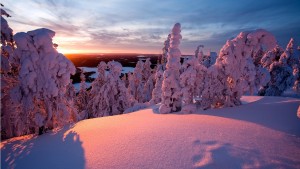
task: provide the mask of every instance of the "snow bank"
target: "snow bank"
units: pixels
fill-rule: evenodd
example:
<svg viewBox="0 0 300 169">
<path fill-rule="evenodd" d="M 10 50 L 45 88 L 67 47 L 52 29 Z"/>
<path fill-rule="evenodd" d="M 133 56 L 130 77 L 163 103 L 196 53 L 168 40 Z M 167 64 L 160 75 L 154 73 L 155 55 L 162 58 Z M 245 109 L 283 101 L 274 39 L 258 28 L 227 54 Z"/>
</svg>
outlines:
<svg viewBox="0 0 300 169">
<path fill-rule="evenodd" d="M 259 99 L 247 96 L 242 99 L 250 104 L 230 108 L 218 109 L 212 109 L 205 111 L 200 111 L 196 114 L 157 114 L 158 106 L 129 114 L 86 120 L 79 122 L 72 126 L 37 137 L 28 136 L 15 138 L 1 142 L 1 168 L 8 168 L 93 168 L 166 168 L 270 168 L 300 168 L 300 121 L 297 117 L 297 111 L 300 101 L 299 99 L 276 97 L 263 97 Z"/>
</svg>

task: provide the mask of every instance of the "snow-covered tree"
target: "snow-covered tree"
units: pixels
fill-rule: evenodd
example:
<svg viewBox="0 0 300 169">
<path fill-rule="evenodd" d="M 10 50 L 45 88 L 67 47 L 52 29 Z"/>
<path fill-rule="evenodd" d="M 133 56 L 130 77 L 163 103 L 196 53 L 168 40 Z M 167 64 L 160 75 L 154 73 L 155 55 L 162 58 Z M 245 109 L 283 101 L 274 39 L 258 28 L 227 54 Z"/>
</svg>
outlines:
<svg viewBox="0 0 300 169">
<path fill-rule="evenodd" d="M 48 29 L 43 28 L 32 31 L 17 33 L 14 37 L 17 47 L 15 51 L 16 57 L 20 60 L 19 83 L 11 92 L 12 99 L 17 103 L 21 105 L 23 114 L 22 115 L 23 126 L 19 128 L 19 132 L 23 134 L 38 132 L 39 128 L 51 129 L 65 124 L 69 122 L 77 121 L 78 117 L 72 105 L 65 99 L 66 89 L 70 82 L 70 74 L 75 74 L 75 66 L 63 55 L 57 52 L 53 46 L 52 39 L 56 33 Z"/>
<path fill-rule="evenodd" d="M 202 85 L 202 91 L 200 91 L 200 104 L 201 108 L 205 110 L 211 108 L 217 108 L 221 106 L 222 106 L 222 101 L 226 100 L 226 95 L 223 93 L 224 89 L 224 80 L 228 80 L 223 78 L 225 77 L 224 76 L 219 69 L 218 65 L 214 64 L 205 71 L 204 80 L 202 80 L 202 84 L 198 85 L 201 87 Z"/>
<path fill-rule="evenodd" d="M 144 98 L 143 102 L 147 102 L 151 100 L 152 94 L 153 88 L 154 90 L 155 80 L 155 74 L 153 73 L 152 72 L 150 58 L 147 58 L 143 66 L 142 75 L 142 83 L 144 84 L 143 91 L 143 98 Z"/>
<path fill-rule="evenodd" d="M 293 69 L 293 81 L 291 85 L 295 91 L 299 91 L 299 81 L 300 63 L 300 51 L 298 50 L 298 46 L 294 39 L 295 38 L 291 38 L 286 48 L 286 50 L 280 58 L 280 61 L 284 63 L 284 64 L 287 63 L 287 65 Z"/>
<path fill-rule="evenodd" d="M 151 64 L 152 64 L 150 60 L 150 58 L 147 58 L 145 62 L 143 63 L 142 76 L 142 81 L 146 82 L 148 79 L 152 74 Z"/>
<path fill-rule="evenodd" d="M 155 85 L 152 91 L 152 97 L 150 101 L 150 104 L 156 104 L 161 102 L 162 92 L 163 74 L 163 73 L 166 68 L 168 53 L 170 45 L 170 42 L 171 34 L 169 34 L 166 41 L 164 42 L 164 46 L 162 49 L 162 57 L 160 63 L 157 64 L 156 72 L 155 73 L 154 77 Z"/>
<path fill-rule="evenodd" d="M 260 95 L 275 96 L 279 96 L 287 89 L 293 86 L 294 84 L 296 73 L 299 68 L 299 54 L 297 53 L 297 49 L 294 45 L 294 41 L 292 38 L 287 46 L 285 51 L 284 51 L 279 47 L 278 46 L 273 49 L 265 54 L 261 61 L 262 61 L 263 65 L 267 67 L 271 75 L 271 79 L 259 92 Z"/>
<path fill-rule="evenodd" d="M 271 64 L 275 62 L 279 62 L 280 57 L 284 51 L 278 44 L 276 47 L 271 50 L 267 51 L 263 56 L 260 62 L 261 62 L 261 65 L 269 71 L 270 71 Z"/>
<path fill-rule="evenodd" d="M 163 75 L 163 67 L 162 65 L 158 65 L 156 70 L 155 77 L 155 85 L 153 90 L 152 91 L 152 97 L 150 101 L 150 104 L 156 104 L 161 102 L 162 93 L 162 89 Z"/>
<path fill-rule="evenodd" d="M 68 85 L 67 84 L 66 91 L 65 95 L 66 99 L 71 101 L 71 103 L 75 104 L 76 93 L 74 85 L 72 83 L 72 78 L 71 81 Z"/>
<path fill-rule="evenodd" d="M 152 92 L 154 88 L 155 84 L 155 74 L 150 74 L 150 75 L 144 86 L 143 92 L 144 94 L 144 101 L 142 102 L 149 102 L 151 100 L 152 96 Z"/>
<path fill-rule="evenodd" d="M 114 115 L 121 114 L 125 111 L 124 110 L 132 106 L 134 102 L 134 100 L 130 94 L 125 86 L 124 82 L 119 77 L 121 73 L 122 67 L 122 65 L 118 62 L 112 61 L 107 64 L 109 71 L 105 78 L 105 80 L 102 86 L 98 85 L 100 87 L 98 91 L 92 90 L 96 93 L 93 97 L 94 100 L 92 106 L 93 106 L 92 111 L 92 117 L 98 117 Z M 104 66 L 104 64 L 101 65 Z"/>
<path fill-rule="evenodd" d="M 128 74 L 129 78 L 128 76 L 129 83 L 128 90 L 131 95 L 140 103 L 142 103 L 144 100 L 144 95 L 143 91 L 145 83 L 146 82 L 142 79 L 144 78 L 143 75 L 144 62 L 140 60 L 141 61 L 138 61 L 134 70 L 133 74 Z"/>
<path fill-rule="evenodd" d="M 285 51 L 284 52 L 281 56 L 280 58 L 280 62 L 281 62 L 288 65 L 289 66 L 294 70 L 299 68 L 299 60 L 300 54 L 298 50 L 297 49 L 297 45 L 294 40 L 295 39 L 291 38 L 287 46 Z"/>
<path fill-rule="evenodd" d="M 166 41 L 164 43 L 164 47 L 162 49 L 162 55 L 161 62 L 163 70 L 165 70 L 167 61 L 168 53 L 170 45 L 170 42 L 171 34 L 169 34 Z"/>
<path fill-rule="evenodd" d="M 266 71 L 263 71 L 262 68 L 255 66 L 255 60 L 257 60 L 257 57 L 261 57 L 261 52 L 264 52 L 270 50 L 276 46 L 277 44 L 275 37 L 270 33 L 264 30 L 259 29 L 253 32 L 241 32 L 236 38 L 227 41 L 227 42 L 220 51 L 220 53 L 216 61 L 216 64 L 212 66 L 212 68 L 208 69 L 208 76 L 211 76 L 209 81 L 210 85 L 214 84 L 213 86 L 217 85 L 221 85 L 221 87 L 217 86 L 215 87 L 215 91 L 207 93 L 209 91 L 205 89 L 203 94 L 205 97 L 209 96 L 208 103 L 206 103 L 207 106 L 216 107 L 222 106 L 223 107 L 239 105 L 241 104 L 240 99 L 246 88 L 253 92 L 259 88 L 265 81 L 256 78 L 267 77 Z M 215 93 L 212 99 L 210 93 Z M 261 83 L 254 83 L 259 82 Z"/>
<path fill-rule="evenodd" d="M 204 45 L 198 45 L 196 50 L 195 51 L 195 57 L 197 58 L 199 63 L 202 64 L 203 64 L 204 55 L 202 50 L 204 47 Z"/>
<path fill-rule="evenodd" d="M 97 67 L 98 69 L 98 74 L 97 78 L 93 81 L 91 85 L 92 87 L 90 93 L 90 101 L 89 99 L 87 110 L 88 108 L 88 118 L 98 117 L 102 115 L 101 114 L 100 110 L 102 105 L 104 101 L 100 94 L 101 94 L 100 92 L 102 87 L 106 82 L 107 79 L 106 74 L 105 72 L 107 68 L 107 64 L 105 62 L 101 61 L 98 65 Z"/>
<path fill-rule="evenodd" d="M 198 62 L 195 56 L 193 56 L 186 61 L 182 64 L 186 67 L 184 71 L 180 76 L 180 81 L 182 97 L 182 109 L 181 111 L 185 113 L 190 113 L 196 110 L 196 107 L 193 103 L 194 96 L 196 95 L 196 83 L 197 73 L 196 66 Z"/>
<path fill-rule="evenodd" d="M 18 81 L 17 72 L 18 74 L 18 69 L 17 64 L 12 65 L 11 60 L 15 57 L 14 50 L 13 30 L 9 26 L 7 20 L 3 16 L 9 17 L 5 10 L 1 9 L 1 42 L 0 40 L 1 46 L 1 138 L 4 139 L 22 135 L 23 124 L 24 124 L 22 117 L 22 112 L 20 108 L 20 105 L 12 101 L 11 94 L 11 90 L 17 85 Z"/>
<path fill-rule="evenodd" d="M 181 27 L 180 23 L 176 23 L 173 28 L 172 31 L 170 41 L 170 46 L 168 50 L 168 56 L 167 60 L 166 69 L 164 72 L 163 77 L 164 77 L 162 87 L 162 104 L 159 109 L 159 112 L 163 114 L 168 113 L 179 111 L 181 110 L 181 103 L 182 99 L 180 83 L 180 74 L 179 70 L 181 66 L 180 60 L 181 54 L 180 50 L 179 49 L 180 40 L 182 37 L 180 33 L 181 31 Z"/>
<path fill-rule="evenodd" d="M 80 89 L 77 96 L 76 97 L 76 104 L 79 115 L 80 120 L 88 118 L 87 107 L 88 109 L 88 104 L 90 97 L 89 99 L 89 94 L 87 90 L 86 89 L 86 80 L 83 69 L 80 76 L 81 81 L 80 85 Z"/>
</svg>

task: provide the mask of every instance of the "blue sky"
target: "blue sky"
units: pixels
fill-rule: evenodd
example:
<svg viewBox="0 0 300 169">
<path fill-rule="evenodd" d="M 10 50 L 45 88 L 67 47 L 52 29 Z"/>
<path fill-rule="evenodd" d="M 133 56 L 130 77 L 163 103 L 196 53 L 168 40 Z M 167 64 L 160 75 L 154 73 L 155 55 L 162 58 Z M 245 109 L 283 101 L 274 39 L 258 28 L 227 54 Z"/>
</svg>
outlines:
<svg viewBox="0 0 300 169">
<path fill-rule="evenodd" d="M 59 44 L 59 50 L 66 53 L 83 52 L 87 53 L 112 52 L 141 53 L 160 53 L 164 42 L 172 27 L 176 22 L 180 22 L 182 26 L 182 34 L 183 38 L 180 48 L 184 54 L 193 54 L 198 44 L 203 44 L 206 51 L 212 50 L 218 52 L 225 43 L 227 39 L 234 37 L 241 31 L 254 30 L 260 28 L 268 30 L 275 35 L 280 45 L 285 46 L 289 39 L 293 36 L 297 41 L 300 37 L 300 0 L 180 0 L 97 0 L 6 0 L 2 0 L 6 10 L 13 16 L 7 19 L 14 32 L 27 31 L 34 29 L 43 27 L 51 29 L 56 32 L 55 42 Z"/>
</svg>

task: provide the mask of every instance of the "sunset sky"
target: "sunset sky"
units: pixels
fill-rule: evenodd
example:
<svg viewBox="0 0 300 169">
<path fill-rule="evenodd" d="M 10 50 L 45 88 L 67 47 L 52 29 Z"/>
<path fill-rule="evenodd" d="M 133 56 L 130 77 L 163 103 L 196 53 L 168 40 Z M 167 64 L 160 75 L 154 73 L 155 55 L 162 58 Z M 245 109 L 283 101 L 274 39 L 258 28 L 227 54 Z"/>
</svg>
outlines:
<svg viewBox="0 0 300 169">
<path fill-rule="evenodd" d="M 54 0 L 2 0 L 1 3 L 5 5 L 5 9 L 12 17 L 7 19 L 11 28 L 16 32 L 27 31 L 42 27 L 49 28 L 57 33 L 53 41 L 59 45 L 58 50 L 63 53 L 119 53 L 123 52 L 128 53 L 160 53 L 164 42 L 174 23 L 180 22 L 182 26 L 182 33 L 183 39 L 180 47 L 183 54 L 192 54 L 200 43 L 205 46 L 206 51 L 212 50 L 218 52 L 227 39 L 234 37 L 241 31 L 263 28 L 273 33 L 276 37 L 280 44 L 285 46 L 289 39 L 293 37 L 300 42 L 300 0 L 261 0 L 257 1 L 245 0 L 146 0 Z"/>
</svg>

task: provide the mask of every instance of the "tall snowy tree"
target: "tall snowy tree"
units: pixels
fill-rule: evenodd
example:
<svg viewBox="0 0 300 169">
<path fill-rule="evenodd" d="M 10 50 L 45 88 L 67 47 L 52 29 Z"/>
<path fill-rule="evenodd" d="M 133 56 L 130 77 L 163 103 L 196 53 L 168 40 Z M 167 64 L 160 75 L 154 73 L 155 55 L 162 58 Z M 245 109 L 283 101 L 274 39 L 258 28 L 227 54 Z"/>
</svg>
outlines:
<svg viewBox="0 0 300 169">
<path fill-rule="evenodd" d="M 181 110 L 181 105 L 182 97 L 180 83 L 180 74 L 179 70 L 181 66 L 180 60 L 181 54 L 180 50 L 179 49 L 180 39 L 182 39 L 182 37 L 180 33 L 181 31 L 181 27 L 180 23 L 176 23 L 173 28 L 172 31 L 170 41 L 170 46 L 168 50 L 168 57 L 166 66 L 166 70 L 164 72 L 163 76 L 164 78 L 162 86 L 162 104 L 159 109 L 160 114 L 164 114 L 179 111 Z"/>
<path fill-rule="evenodd" d="M 70 83 L 70 74 L 75 74 L 75 66 L 63 55 L 57 52 L 53 46 L 52 39 L 56 33 L 48 29 L 43 28 L 32 31 L 17 33 L 14 37 L 17 47 L 15 51 L 16 56 L 20 61 L 19 84 L 13 89 L 12 94 L 13 100 L 21 105 L 22 107 L 24 127 L 20 128 L 22 134 L 33 133 L 37 133 L 40 128 L 51 129 L 65 124 L 69 122 L 77 121 L 78 117 L 73 108 L 65 98 L 66 88 Z"/>
<path fill-rule="evenodd" d="M 162 49 L 162 57 L 160 63 L 157 64 L 156 73 L 155 71 L 154 79 L 155 83 L 154 87 L 152 91 L 152 97 L 150 101 L 150 104 L 156 104 L 161 102 L 162 92 L 162 91 L 163 73 L 166 68 L 167 59 L 168 55 L 169 48 L 170 46 L 170 42 L 171 34 L 169 34 L 166 41 L 164 42 L 164 46 Z"/>
</svg>

